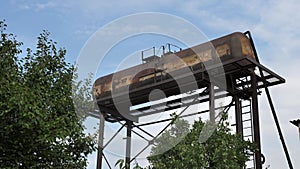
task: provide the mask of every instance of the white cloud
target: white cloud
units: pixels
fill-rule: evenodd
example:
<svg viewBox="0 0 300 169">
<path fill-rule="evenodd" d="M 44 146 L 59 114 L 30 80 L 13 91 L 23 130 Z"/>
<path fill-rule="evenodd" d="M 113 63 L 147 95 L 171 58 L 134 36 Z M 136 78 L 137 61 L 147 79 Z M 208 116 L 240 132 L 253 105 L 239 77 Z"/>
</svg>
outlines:
<svg viewBox="0 0 300 169">
<path fill-rule="evenodd" d="M 45 3 L 37 3 L 34 5 L 38 11 L 41 10 L 52 8 L 57 6 L 58 4 L 53 1 L 49 1 Z"/>
<path fill-rule="evenodd" d="M 71 0 L 63 1 L 54 0 L 45 2 L 37 1 L 29 1 L 13 1 L 22 10 L 33 10 L 37 12 L 51 9 L 62 14 L 65 20 L 71 20 L 67 23 L 72 23 L 71 27 L 76 27 L 75 35 L 87 36 L 90 35 L 103 25 L 121 16 L 138 12 L 153 11 L 166 12 L 186 18 L 194 23 L 205 33 L 210 32 L 210 36 L 218 36 L 221 34 L 230 33 L 237 30 L 242 31 L 250 29 L 254 38 L 260 57 L 262 63 L 287 79 L 287 83 L 271 89 L 271 93 L 278 112 L 278 116 L 292 156 L 295 167 L 300 166 L 299 161 L 296 161 L 296 157 L 300 152 L 299 146 L 297 146 L 298 138 L 297 132 L 295 127 L 291 125 L 288 121 L 296 118 L 300 118 L 299 107 L 300 103 L 299 99 L 300 95 L 300 91 L 298 87 L 300 83 L 300 79 L 298 74 L 300 59 L 298 58 L 300 42 L 300 13 L 299 15 L 300 4 L 298 0 L 289 0 L 261 1 L 257 0 L 253 1 L 208 1 L 204 2 L 195 0 L 182 2 L 180 1 L 161 1 L 157 0 L 147 3 L 143 1 L 99 1 L 95 0 L 91 1 L 73 1 Z M 271 114 L 264 96 L 261 97 L 261 131 L 263 147 L 267 159 L 267 163 L 271 165 L 271 168 L 284 168 L 287 166 Z M 120 31 L 130 31 L 137 28 L 125 27 Z M 179 30 L 180 33 L 185 34 L 184 30 Z"/>
<path fill-rule="evenodd" d="M 33 10 L 37 12 L 39 12 L 46 9 L 54 8 L 58 7 L 60 3 L 58 2 L 60 1 L 54 0 L 53 0 L 45 2 L 37 1 L 32 1 L 25 0 L 21 1 L 11 1 L 14 5 L 15 3 L 17 7 L 21 10 Z"/>
<path fill-rule="evenodd" d="M 277 87 L 273 87 L 271 91 L 281 126 L 295 167 L 300 166 L 300 164 L 296 159 L 296 155 L 299 154 L 299 146 L 294 146 L 298 140 L 296 128 L 288 122 L 295 118 L 300 118 L 298 111 L 300 92 L 298 88 L 300 81 L 298 73 L 299 69 L 298 64 L 300 60 L 296 58 L 299 50 L 300 42 L 299 35 L 300 21 L 300 16 L 297 12 L 300 7 L 300 2 L 293 0 L 287 1 L 281 0 L 276 1 L 257 1 L 249 3 L 245 1 L 239 2 L 228 1 L 223 3 L 211 2 L 205 4 L 199 1 L 191 1 L 178 4 L 176 2 L 169 4 L 169 8 L 174 8 L 173 14 L 188 15 L 194 23 L 196 19 L 204 29 L 208 31 L 211 29 L 215 32 L 229 32 L 238 30 L 243 31 L 249 29 L 251 30 L 255 41 L 260 46 L 257 46 L 260 57 L 262 63 L 287 79 L 287 83 Z M 267 159 L 267 164 L 270 164 L 272 168 L 286 168 L 287 164 L 269 107 L 267 102 L 265 96 L 260 97 L 261 103 L 261 120 L 261 125 L 262 147 Z M 106 4 L 107 9 L 113 9 L 109 6 L 111 5 L 118 9 L 123 5 L 125 10 L 121 10 L 122 13 L 130 12 L 129 7 L 133 7 L 133 4 L 123 4 L 119 1 L 118 4 Z M 141 9 L 157 9 L 152 5 L 148 8 L 145 6 L 150 4 L 140 4 L 136 4 Z M 116 9 L 108 13 L 118 13 Z M 161 6 L 156 8 L 159 9 L 164 8 Z M 87 8 L 92 10 L 92 7 Z"/>
</svg>

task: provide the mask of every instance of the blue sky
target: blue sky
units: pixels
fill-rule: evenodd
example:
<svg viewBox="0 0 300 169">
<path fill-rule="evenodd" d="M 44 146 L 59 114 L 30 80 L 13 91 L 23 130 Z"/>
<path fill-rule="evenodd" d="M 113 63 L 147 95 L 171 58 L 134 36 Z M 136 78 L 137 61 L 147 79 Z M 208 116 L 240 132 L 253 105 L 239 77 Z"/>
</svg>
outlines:
<svg viewBox="0 0 300 169">
<path fill-rule="evenodd" d="M 65 47 L 68 52 L 67 60 L 72 63 L 75 62 L 81 50 L 89 39 L 95 32 L 114 20 L 124 16 L 141 12 L 157 12 L 171 14 L 185 19 L 193 24 L 204 33 L 208 39 L 213 39 L 217 37 L 237 31 L 243 32 L 249 29 L 252 33 L 259 55 L 261 63 L 284 77 L 287 82 L 286 84 L 271 88 L 271 92 L 288 148 L 294 164 L 294 168 L 300 168 L 300 163 L 297 157 L 300 153 L 299 139 L 296 128 L 289 123 L 289 120 L 300 118 L 299 107 L 300 103 L 299 99 L 300 93 L 298 89 L 300 81 L 298 72 L 300 60 L 299 54 L 300 38 L 300 15 L 298 11 L 300 8 L 300 2 L 297 0 L 235 1 L 232 0 L 220 2 L 216 0 L 206 1 L 193 0 L 187 1 L 172 0 L 160 1 L 156 0 L 150 1 L 131 0 L 127 1 L 110 1 L 104 0 L 100 1 L 94 0 L 89 1 L 79 0 L 75 1 L 71 0 L 60 1 L 56 0 L 41 1 L 35 0 L 8 0 L 0 2 L 0 19 L 5 19 L 8 26 L 8 31 L 17 35 L 18 40 L 24 42 L 24 49 L 27 47 L 33 48 L 36 42 L 36 38 L 41 31 L 45 29 L 51 32 L 51 37 L 58 42 L 59 46 Z M 287 168 L 287 164 L 283 152 L 277 132 L 264 94 L 259 98 L 260 104 L 260 114 L 262 145 L 262 151 L 266 157 L 266 164 L 275 169 Z M 120 62 L 123 56 L 117 51 L 123 49 L 122 54 L 126 53 L 126 56 L 141 49 L 155 45 L 158 46 L 160 41 L 164 43 L 168 41 L 176 42 L 176 40 L 162 37 L 155 37 L 146 35 L 146 36 L 132 38 L 121 43 L 111 50 L 109 58 L 113 59 L 116 62 Z M 93 168 L 94 163 L 91 157 L 91 163 L 88 168 Z M 107 73 L 114 68 L 107 68 L 103 74 Z M 148 39 L 148 41 L 141 43 L 141 39 Z M 141 45 L 136 48 L 136 44 Z"/>
</svg>

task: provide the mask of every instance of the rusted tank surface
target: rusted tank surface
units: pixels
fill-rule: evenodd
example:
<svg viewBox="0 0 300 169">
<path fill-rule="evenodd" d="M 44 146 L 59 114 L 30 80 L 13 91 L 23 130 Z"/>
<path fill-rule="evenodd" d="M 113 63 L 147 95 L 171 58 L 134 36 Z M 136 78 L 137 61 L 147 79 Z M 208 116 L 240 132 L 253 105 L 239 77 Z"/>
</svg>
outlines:
<svg viewBox="0 0 300 169">
<path fill-rule="evenodd" d="M 156 87 L 165 92 L 166 96 L 177 94 L 181 94 L 179 88 L 174 80 L 170 75 L 174 76 L 175 74 L 181 75 L 183 70 L 188 68 L 189 70 L 194 71 L 203 68 L 204 63 L 212 62 L 217 57 L 223 62 L 238 57 L 248 57 L 255 61 L 253 49 L 247 36 L 240 32 L 236 32 L 226 36 L 189 48 L 180 51 L 175 53 L 170 53 L 163 55 L 158 59 L 145 63 L 137 65 L 133 67 L 104 76 L 97 79 L 94 84 L 94 95 L 97 100 L 98 105 L 106 105 L 109 107 L 113 108 L 113 102 L 118 100 L 118 96 L 121 96 L 123 91 L 129 91 L 130 98 L 133 105 L 143 103 L 148 101 L 148 96 L 150 91 Z M 155 84 L 151 90 L 151 88 L 142 88 L 150 84 Z M 140 91 L 137 95 L 134 91 Z M 114 101 L 111 100 L 115 97 Z"/>
<path fill-rule="evenodd" d="M 209 61 L 215 56 L 220 57 L 221 61 L 235 57 L 247 56 L 255 60 L 252 48 L 250 44 L 249 40 L 243 33 L 237 32 L 211 41 L 211 43 L 206 43 L 202 44 L 174 53 L 166 55 L 155 61 L 142 64 L 111 74 L 101 77 L 96 80 L 94 84 L 95 91 L 94 94 L 97 99 L 107 95 L 111 90 L 115 90 L 135 83 L 145 81 L 154 77 L 156 72 L 159 76 L 161 72 L 162 73 L 167 73 L 175 71 L 184 67 L 191 66 L 189 67 L 195 66 L 200 63 Z M 217 54 L 213 53 L 216 51 Z"/>
</svg>

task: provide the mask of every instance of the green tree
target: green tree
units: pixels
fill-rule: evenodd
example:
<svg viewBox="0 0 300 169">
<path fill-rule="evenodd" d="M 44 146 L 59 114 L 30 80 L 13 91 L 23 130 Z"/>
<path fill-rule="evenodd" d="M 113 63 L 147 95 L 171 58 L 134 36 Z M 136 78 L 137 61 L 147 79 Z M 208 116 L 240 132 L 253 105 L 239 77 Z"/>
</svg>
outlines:
<svg viewBox="0 0 300 169">
<path fill-rule="evenodd" d="M 190 130 L 189 127 L 188 122 L 182 119 L 177 119 L 169 130 L 165 131 L 162 135 L 155 140 L 155 145 L 151 151 L 152 156 L 148 157 L 151 168 L 160 169 L 167 169 L 171 168 L 176 169 L 188 168 L 203 169 L 209 168 L 224 169 L 233 169 L 242 168 L 248 160 L 251 154 L 256 150 L 254 144 L 249 141 L 243 141 L 239 135 L 231 134 L 228 125 L 230 124 L 226 121 L 226 117 L 225 115 L 216 128 L 216 130 L 209 138 L 206 142 L 201 143 L 199 139 L 201 131 L 205 124 L 200 119 L 194 123 Z M 182 137 L 181 141 L 171 149 L 165 151 L 166 145 L 174 143 L 179 137 Z M 187 130 L 188 132 L 184 137 L 184 134 Z"/>
<path fill-rule="evenodd" d="M 76 113 L 83 122 L 86 119 L 88 111 L 89 112 L 95 111 L 95 106 L 94 102 L 93 93 L 92 78 L 93 74 L 89 74 L 88 77 L 82 80 L 80 80 L 78 79 L 78 75 L 75 70 L 75 72 L 73 76 L 74 81 L 73 79 L 72 95 L 73 101 L 75 108 Z"/>
<path fill-rule="evenodd" d="M 72 82 L 74 66 L 65 61 L 66 49 L 56 49 L 56 43 L 51 40 L 47 31 L 43 31 L 38 38 L 37 46 L 35 52 L 27 48 L 27 54 L 23 59 L 18 59 L 22 52 L 19 48 L 22 44 L 17 41 L 14 35 L 6 33 L 6 26 L 4 22 L 0 20 L 0 29 L 1 33 L 0 44 L 0 135 L 0 168 L 85 168 L 87 164 L 87 155 L 94 150 L 94 142 L 92 138 L 87 136 L 83 133 L 83 126 L 78 116 L 76 115 L 72 97 Z"/>
</svg>

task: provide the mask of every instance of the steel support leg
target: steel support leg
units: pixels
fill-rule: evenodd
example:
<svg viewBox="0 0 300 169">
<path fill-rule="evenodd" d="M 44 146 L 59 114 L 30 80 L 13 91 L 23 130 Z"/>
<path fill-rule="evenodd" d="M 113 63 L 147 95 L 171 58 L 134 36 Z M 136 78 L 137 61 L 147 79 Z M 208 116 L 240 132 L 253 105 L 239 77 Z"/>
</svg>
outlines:
<svg viewBox="0 0 300 169">
<path fill-rule="evenodd" d="M 235 110 L 236 126 L 236 133 L 240 134 L 240 135 L 243 139 L 243 131 L 242 116 L 242 109 L 240 100 L 238 96 L 234 96 L 235 104 Z"/>
<path fill-rule="evenodd" d="M 293 167 L 291 159 L 289 155 L 289 153 L 285 142 L 284 139 L 281 129 L 276 113 L 275 108 L 273 104 L 269 90 L 267 86 L 266 87 L 266 82 L 262 71 L 260 68 L 260 74 L 263 79 L 265 91 L 266 91 L 267 96 L 272 113 L 276 126 L 281 142 L 285 153 L 288 164 L 290 169 L 293 169 Z M 254 42 L 252 38 L 251 34 L 248 30 L 247 32 L 243 33 L 249 36 L 250 42 L 254 52 L 255 57 L 257 62 L 260 63 L 255 47 Z"/>
<path fill-rule="evenodd" d="M 252 71 L 251 75 L 251 79 L 252 97 L 252 104 L 253 122 L 254 140 L 254 141 L 256 144 L 258 149 L 255 153 L 255 168 L 258 169 L 262 169 L 261 151 L 260 134 L 259 117 L 258 103 L 257 88 L 257 80 L 254 71 Z"/>
<path fill-rule="evenodd" d="M 100 120 L 99 129 L 98 144 L 97 162 L 97 169 L 101 169 L 102 168 L 102 164 L 103 148 L 104 132 L 104 130 L 105 121 L 104 117 L 102 113 L 100 113 Z"/>
<path fill-rule="evenodd" d="M 279 136 L 281 143 L 283 147 L 286 158 L 290 169 L 293 169 L 293 167 L 291 159 L 285 142 L 281 129 L 278 118 L 276 113 L 275 108 L 273 104 L 269 90 L 266 86 L 265 89 L 266 93 L 269 103 L 272 113 L 276 126 Z"/>
<path fill-rule="evenodd" d="M 211 82 L 210 84 L 209 89 L 209 101 L 210 117 L 210 121 L 213 123 L 215 123 L 215 95 L 214 86 Z"/>
<path fill-rule="evenodd" d="M 126 169 L 130 169 L 131 152 L 131 139 L 132 121 L 127 121 L 126 123 L 127 127 L 127 131 L 126 144 L 126 152 L 125 167 Z"/>
<path fill-rule="evenodd" d="M 300 122 L 298 125 L 299 137 L 299 141 L 300 139 Z"/>
</svg>

